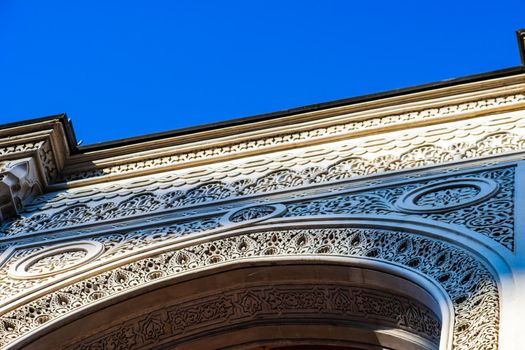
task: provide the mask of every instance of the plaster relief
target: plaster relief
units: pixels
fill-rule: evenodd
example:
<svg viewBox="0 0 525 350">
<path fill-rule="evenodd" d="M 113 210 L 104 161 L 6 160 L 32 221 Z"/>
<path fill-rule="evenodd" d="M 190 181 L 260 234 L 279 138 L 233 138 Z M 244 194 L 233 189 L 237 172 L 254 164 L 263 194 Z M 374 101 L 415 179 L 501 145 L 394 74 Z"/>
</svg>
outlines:
<svg viewBox="0 0 525 350">
<path fill-rule="evenodd" d="M 85 264 L 94 259 L 103 252 L 103 245 L 95 241 L 77 241 L 71 243 L 61 244 L 48 247 L 35 253 L 31 254 L 20 260 L 13 266 L 9 272 L 10 277 L 17 279 L 36 279 L 53 275 L 77 268 Z"/>
<path fill-rule="evenodd" d="M 489 198 L 498 191 L 499 187 L 496 182 L 489 179 L 475 178 L 458 178 L 431 184 L 419 187 L 405 194 L 398 199 L 395 204 L 401 211 L 421 213 L 444 212 L 450 210 L 457 209 L 478 203 Z"/>
<path fill-rule="evenodd" d="M 494 278 L 481 261 L 472 254 L 443 242 L 410 233 L 389 230 L 354 228 L 331 228 L 327 229 L 306 229 L 276 230 L 242 234 L 226 238 L 222 238 L 180 249 L 172 250 L 129 263 L 64 287 L 52 293 L 34 300 L 17 309 L 7 313 L 0 318 L 0 346 L 6 346 L 11 341 L 37 329 L 47 322 L 57 319 L 90 303 L 108 298 L 166 278 L 209 266 L 219 266 L 224 263 L 257 257 L 268 258 L 283 256 L 346 256 L 390 262 L 408 269 L 417 271 L 438 283 L 447 293 L 454 306 L 453 344 L 455 350 L 497 349 L 499 316 L 499 293 Z M 58 294 L 61 301 L 60 313 L 55 307 Z"/>
</svg>

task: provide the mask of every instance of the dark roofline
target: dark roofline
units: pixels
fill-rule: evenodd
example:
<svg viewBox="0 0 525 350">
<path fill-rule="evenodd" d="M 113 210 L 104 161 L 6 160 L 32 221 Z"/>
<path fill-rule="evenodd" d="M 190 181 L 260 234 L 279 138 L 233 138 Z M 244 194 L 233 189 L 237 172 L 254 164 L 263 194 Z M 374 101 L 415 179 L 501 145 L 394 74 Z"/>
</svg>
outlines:
<svg viewBox="0 0 525 350">
<path fill-rule="evenodd" d="M 486 80 L 501 78 L 525 73 L 525 65 L 510 68 L 430 83 L 365 95 L 315 104 L 279 111 L 206 124 L 139 136 L 92 144 L 84 146 L 78 146 L 72 123 L 65 113 L 5 124 L 0 125 L 0 129 L 4 129 L 49 121 L 57 120 L 63 124 L 68 144 L 73 154 L 78 154 L 135 144 L 139 143 L 208 131 L 216 129 L 242 125 L 275 119 L 309 112 L 383 99 L 458 85 Z"/>
<path fill-rule="evenodd" d="M 515 67 L 446 80 L 376 93 L 304 106 L 285 110 L 217 122 L 182 128 L 112 141 L 97 143 L 89 145 L 77 147 L 74 152 L 79 153 L 94 151 L 144 142 L 180 136 L 222 128 L 229 127 L 270 120 L 293 115 L 355 104 L 431 90 L 480 81 L 506 77 L 525 73 L 525 66 L 517 66 Z"/>
<path fill-rule="evenodd" d="M 54 121 L 58 121 L 63 124 L 66 135 L 66 139 L 69 146 L 75 152 L 79 152 L 77 144 L 76 137 L 72 124 L 71 120 L 68 118 L 66 113 L 59 114 L 47 116 L 28 119 L 4 124 L 0 124 L 0 130 L 12 128 L 21 127 L 29 125 Z"/>
<path fill-rule="evenodd" d="M 520 53 L 521 63 L 522 66 L 525 66 L 525 29 L 520 29 L 516 31 L 516 34 L 518 42 L 518 48 Z"/>
</svg>

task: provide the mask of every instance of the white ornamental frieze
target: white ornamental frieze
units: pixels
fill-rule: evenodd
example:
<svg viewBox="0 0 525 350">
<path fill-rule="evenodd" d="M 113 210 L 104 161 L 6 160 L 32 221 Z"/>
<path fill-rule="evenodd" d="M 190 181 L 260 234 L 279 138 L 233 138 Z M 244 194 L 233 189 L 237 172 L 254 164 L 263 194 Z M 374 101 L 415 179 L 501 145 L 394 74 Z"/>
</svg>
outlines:
<svg viewBox="0 0 525 350">
<path fill-rule="evenodd" d="M 511 164 L 437 176 L 417 176 L 403 181 L 353 188 L 351 182 L 341 181 L 336 190 L 324 191 L 322 186 L 291 191 L 257 196 L 238 196 L 233 202 L 221 184 L 206 190 L 190 191 L 191 202 L 186 206 L 189 210 L 205 210 L 186 216 L 177 215 L 177 211 L 185 207 L 168 207 L 175 200 L 181 201 L 187 193 L 178 190 L 172 195 L 145 192 L 115 204 L 105 203 L 102 210 L 96 211 L 84 204 L 71 206 L 50 216 L 33 216 L 12 225 L 17 229 L 4 237 L 7 241 L 1 271 L 0 307 L 7 311 L 0 319 L 0 338 L 4 347 L 37 332 L 45 326 L 92 304 L 193 271 L 257 258 L 294 257 L 347 257 L 392 263 L 422 274 L 445 290 L 454 307 L 453 349 L 467 349 L 474 344 L 481 349 L 497 349 L 500 296 L 495 278 L 482 259 L 465 247 L 437 239 L 435 234 L 427 235 L 425 225 L 415 231 L 414 226 L 423 223 L 446 230 L 461 226 L 460 233 L 445 233 L 443 238 L 459 234 L 474 240 L 494 242 L 505 251 L 513 251 L 515 247 L 514 226 L 514 189 L 516 165 Z M 140 228 L 128 228 L 126 221 L 135 222 L 135 218 L 141 221 Z M 32 227 L 37 235 L 24 237 Z M 163 221 L 152 220 L 157 216 L 163 217 Z"/>
<path fill-rule="evenodd" d="M 247 232 L 239 231 L 225 236 L 179 248 L 173 247 L 161 253 L 154 253 L 134 262 L 123 262 L 109 271 L 95 270 L 91 273 L 84 271 L 80 282 L 67 283 L 54 292 L 35 299 L 7 313 L 0 318 L 1 345 L 5 346 L 21 337 L 37 330 L 48 322 L 55 321 L 87 305 L 169 278 L 198 269 L 206 268 L 231 262 L 261 258 L 271 259 L 276 257 L 315 256 L 319 259 L 332 256 L 359 258 L 386 261 L 421 273 L 434 281 L 446 291 L 454 306 L 454 322 L 453 339 L 454 349 L 497 349 L 499 301 L 498 289 L 493 276 L 481 260 L 465 250 L 419 234 L 400 231 L 358 227 L 364 225 L 371 228 L 374 224 L 373 220 L 358 225 L 340 220 L 327 229 L 313 228 L 294 229 L 276 226 L 270 230 L 263 225 L 259 231 L 248 225 Z M 309 223 L 315 227 L 326 223 Z M 290 223 L 295 227 L 299 223 Z"/>
<path fill-rule="evenodd" d="M 355 203 L 361 197 L 361 202 L 348 207 L 346 212 L 353 213 L 367 211 L 371 213 L 409 213 L 423 216 L 450 223 L 459 222 L 476 231 L 491 237 L 509 248 L 513 247 L 512 227 L 513 223 L 513 205 L 514 167 L 477 172 L 461 176 L 439 177 L 435 180 L 421 181 L 402 186 L 394 186 L 382 189 L 362 191 L 350 195 Z M 172 212 L 183 209 L 209 205 L 235 199 L 241 200 L 251 195 L 232 189 L 220 182 L 213 182 L 208 184 L 198 186 L 185 192 L 177 189 L 166 192 L 147 192 L 129 197 L 121 201 L 109 201 L 93 206 L 86 204 L 75 204 L 51 214 L 41 212 L 30 214 L 3 225 L 3 234 L 7 237 L 41 231 L 56 230 L 60 228 L 79 227 L 96 222 L 111 222 L 124 218 Z M 347 195 L 336 193 L 333 201 L 337 203 L 346 201 Z M 490 215 L 479 216 L 481 210 Z M 300 207 L 305 204 L 296 204 L 291 208 Z M 342 204 L 337 204 L 338 210 L 342 210 Z M 263 191 L 260 195 L 272 193 Z M 352 187 L 348 186 L 348 191 L 352 192 Z M 302 215 L 295 211 L 292 215 Z M 282 181 L 285 185 L 291 182 Z M 424 200 L 432 204 L 424 204 Z M 443 201 L 451 202 L 446 205 Z"/>
<path fill-rule="evenodd" d="M 12 266 L 9 272 L 9 276 L 15 279 L 37 279 L 57 274 L 77 268 L 89 262 L 102 253 L 103 249 L 103 245 L 95 241 L 76 241 L 70 243 L 60 244 L 41 250 L 22 259 Z"/>
</svg>

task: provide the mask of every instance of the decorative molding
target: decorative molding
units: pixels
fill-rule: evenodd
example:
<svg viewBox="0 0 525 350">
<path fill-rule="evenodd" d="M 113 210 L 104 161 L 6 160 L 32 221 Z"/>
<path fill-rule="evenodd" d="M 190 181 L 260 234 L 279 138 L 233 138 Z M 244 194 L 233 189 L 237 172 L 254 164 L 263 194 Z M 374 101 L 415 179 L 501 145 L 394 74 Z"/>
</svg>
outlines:
<svg viewBox="0 0 525 350">
<path fill-rule="evenodd" d="M 423 213 L 444 212 L 469 206 L 480 202 L 493 196 L 499 189 L 498 183 L 492 180 L 476 178 L 463 179 L 459 178 L 431 184 L 417 188 L 399 197 L 395 204 L 401 211 L 412 213 Z"/>
<path fill-rule="evenodd" d="M 454 306 L 454 322 L 453 339 L 454 349 L 497 349 L 498 338 L 499 306 L 498 288 L 491 274 L 479 260 L 469 253 L 446 243 L 412 234 L 387 230 L 352 228 L 265 230 L 258 232 L 218 239 L 188 247 L 162 253 L 116 267 L 42 296 L 0 317 L 0 346 L 6 346 L 13 341 L 21 338 L 43 326 L 89 304 L 126 293 L 132 289 L 150 284 L 164 278 L 168 278 L 209 266 L 258 257 L 274 258 L 280 256 L 344 256 L 386 261 L 420 272 L 440 285 L 448 294 Z"/>
<path fill-rule="evenodd" d="M 235 141 L 216 147 L 197 149 L 190 152 L 173 151 L 168 155 L 160 157 L 141 157 L 140 160 L 130 162 L 126 159 L 110 166 L 100 165 L 99 169 L 82 170 L 76 171 L 72 170 L 68 173 L 63 175 L 63 181 L 69 182 L 78 180 L 91 179 L 113 175 L 119 175 L 151 169 L 170 168 L 177 164 L 186 164 L 193 162 L 254 151 L 260 152 L 265 149 L 270 149 L 280 146 L 296 146 L 301 142 L 327 139 L 332 140 L 338 137 L 348 137 L 351 133 L 356 135 L 364 131 L 372 133 L 376 130 L 384 133 L 385 127 L 398 126 L 412 122 L 433 121 L 439 121 L 451 115 L 458 115 L 483 111 L 487 112 L 496 108 L 500 110 L 506 106 L 519 105 L 525 102 L 525 94 L 521 93 L 507 95 L 456 104 L 449 104 L 444 106 L 413 111 L 405 113 L 375 117 L 342 123 L 335 123 L 321 127 L 310 127 L 303 131 L 296 132 L 278 133 L 268 137 L 263 136 L 249 139 L 241 142 Z"/>
<path fill-rule="evenodd" d="M 18 279 L 38 279 L 58 274 L 77 268 L 90 262 L 103 252 L 103 245 L 95 241 L 75 241 L 77 242 L 55 245 L 50 247 L 36 252 L 22 259 L 12 266 L 8 273 L 11 278 Z"/>
<path fill-rule="evenodd" d="M 424 139 L 409 137 L 417 146 L 407 149 L 407 145 L 413 145 L 409 140 L 400 140 L 398 144 L 383 139 L 380 147 L 369 149 L 362 147 L 358 149 L 346 143 L 338 147 L 319 149 L 297 155 L 281 155 L 284 160 L 277 157 L 273 159 L 262 158 L 239 164 L 221 164 L 217 168 L 201 169 L 183 173 L 176 173 L 158 178 L 142 178 L 131 181 L 85 188 L 59 191 L 36 197 L 27 209 L 28 212 L 35 211 L 56 210 L 62 207 L 76 204 L 111 200 L 116 197 L 126 197 L 152 191 L 165 194 L 170 187 L 176 187 L 177 191 L 171 191 L 171 196 L 176 197 L 192 190 L 195 192 L 204 191 L 208 184 L 220 183 L 232 193 L 228 196 L 248 195 L 292 188 L 312 184 L 326 183 L 370 175 L 479 158 L 521 150 L 525 148 L 525 123 L 522 135 L 501 131 L 475 138 L 469 133 L 457 135 L 443 131 L 444 137 L 450 139 L 442 147 L 439 142 L 426 145 Z M 502 130 L 500 124 L 496 129 Z"/>
<path fill-rule="evenodd" d="M 407 213 L 406 209 L 399 207 L 399 203 L 419 192 L 430 194 L 432 189 L 443 190 L 458 201 L 452 205 L 439 205 L 436 201 L 431 208 L 418 208 L 407 212 L 442 222 L 459 224 L 489 237 L 509 249 L 514 249 L 514 167 L 508 167 L 503 169 L 489 170 L 458 176 L 452 176 L 426 181 L 422 179 L 407 185 L 395 185 L 377 190 L 372 189 L 356 193 L 338 194 L 322 199 L 297 199 L 286 205 L 287 216 L 367 213 L 372 214 Z M 144 193 L 130 197 L 120 202 L 107 202 L 93 207 L 83 204 L 75 205 L 49 215 L 43 211 L 5 224 L 2 229 L 4 236 L 14 236 L 24 233 L 77 226 L 95 222 L 103 222 L 147 214 L 157 214 L 177 208 L 203 203 L 211 203 L 215 201 L 230 198 L 239 198 L 254 191 L 253 184 L 240 189 L 235 189 L 222 183 L 216 182 L 198 186 L 185 192 L 176 189 L 168 192 Z M 257 182 L 257 191 L 264 192 L 270 191 L 280 186 L 284 188 L 298 183 L 299 179 L 306 179 L 292 171 L 280 171 L 278 177 L 275 173 Z M 320 178 L 327 182 L 346 177 L 347 171 L 352 171 L 353 167 L 343 168 L 340 162 L 323 172 L 317 173 L 313 179 Z M 473 184 L 481 191 L 472 198 L 470 192 L 465 192 L 459 184 Z M 274 206 L 274 216 L 284 214 L 284 208 Z M 230 219 L 224 218 L 222 224 L 231 223 Z M 230 217 L 234 213 L 225 215 Z"/>
<path fill-rule="evenodd" d="M 424 338 L 437 345 L 439 341 L 441 326 L 439 319 L 429 308 L 419 302 L 402 296 L 371 289 L 340 285 L 320 284 L 277 284 L 269 286 L 253 286 L 235 289 L 227 289 L 218 294 L 204 296 L 197 296 L 183 302 L 176 301 L 170 305 L 137 317 L 94 336 L 82 340 L 64 348 L 70 350 L 109 349 L 139 349 L 167 343 L 171 345 L 184 342 L 184 338 L 215 334 L 223 329 L 241 325 L 287 323 L 314 319 L 313 323 L 325 322 L 343 324 L 350 322 L 371 323 L 375 326 L 404 330 Z"/>
</svg>

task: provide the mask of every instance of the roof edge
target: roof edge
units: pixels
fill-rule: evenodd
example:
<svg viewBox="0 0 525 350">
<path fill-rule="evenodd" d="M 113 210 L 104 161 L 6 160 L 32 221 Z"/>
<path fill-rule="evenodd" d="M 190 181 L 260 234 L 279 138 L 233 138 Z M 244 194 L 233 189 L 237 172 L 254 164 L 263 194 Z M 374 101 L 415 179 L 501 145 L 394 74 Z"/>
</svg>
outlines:
<svg viewBox="0 0 525 350">
<path fill-rule="evenodd" d="M 493 79 L 502 78 L 525 73 L 525 66 L 517 66 L 509 68 L 478 74 L 418 85 L 376 93 L 308 105 L 279 111 L 232 119 L 223 121 L 176 129 L 168 131 L 149 134 L 88 145 L 77 147 L 72 151 L 75 153 L 80 153 L 96 151 L 117 147 L 126 146 L 139 143 L 202 132 L 208 131 L 220 128 L 232 127 L 240 125 L 276 119 L 302 113 L 313 112 L 324 109 L 333 108 L 387 98 L 394 97 L 458 85 Z"/>
<path fill-rule="evenodd" d="M 194 126 L 175 129 L 167 131 L 102 142 L 83 146 L 78 145 L 72 122 L 65 113 L 19 121 L 0 125 L 0 130 L 56 120 L 63 125 L 66 138 L 71 154 L 79 154 L 103 150 L 157 140 L 180 136 L 185 136 L 201 132 L 265 121 L 291 116 L 298 114 L 318 111 L 324 109 L 333 108 L 416 93 L 486 80 L 508 77 L 525 73 L 525 66 L 523 65 L 494 71 L 418 85 L 348 98 L 319 103 L 273 112 L 215 122 Z"/>
</svg>

